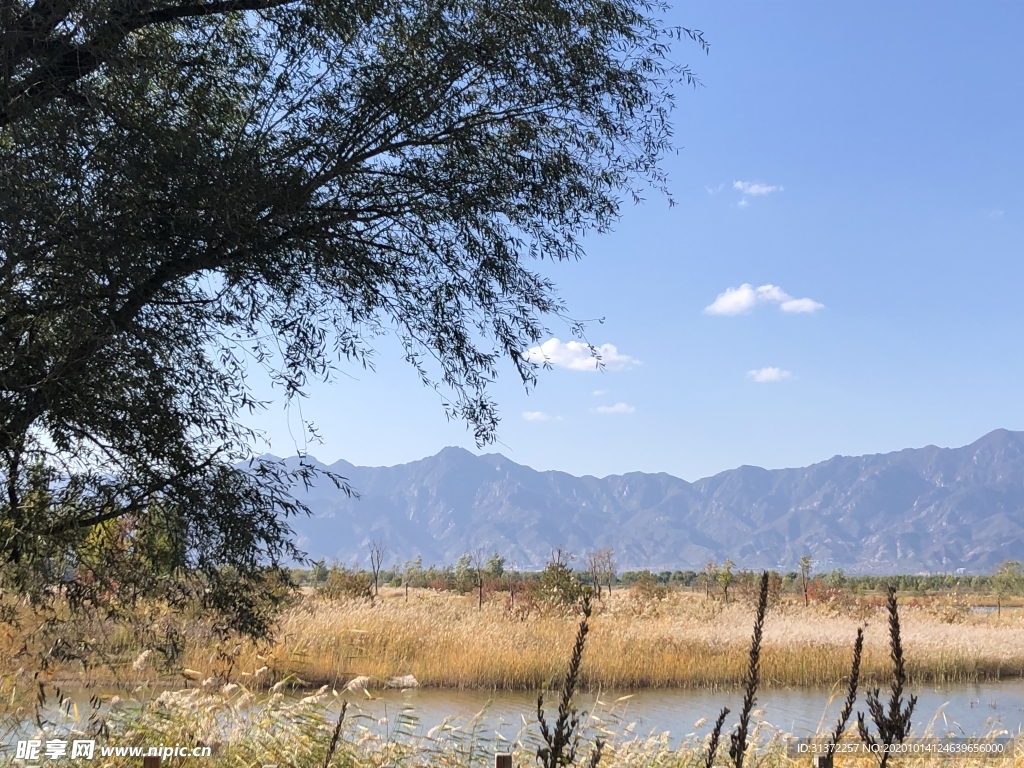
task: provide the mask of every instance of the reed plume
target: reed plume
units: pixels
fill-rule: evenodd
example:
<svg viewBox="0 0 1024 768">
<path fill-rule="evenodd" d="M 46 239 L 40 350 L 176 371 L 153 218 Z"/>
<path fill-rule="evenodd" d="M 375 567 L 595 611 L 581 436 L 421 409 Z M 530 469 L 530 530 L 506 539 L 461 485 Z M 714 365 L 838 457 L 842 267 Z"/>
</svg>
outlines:
<svg viewBox="0 0 1024 768">
<path fill-rule="evenodd" d="M 742 768 L 748 743 L 747 739 L 751 714 L 756 700 L 756 694 L 759 682 L 759 664 L 764 621 L 768 603 L 769 573 L 764 571 L 761 580 L 754 627 L 749 656 L 748 670 L 746 675 L 744 699 L 737 728 L 730 736 L 730 744 L 729 753 L 736 768 Z"/>
<path fill-rule="evenodd" d="M 877 738 L 871 734 L 863 713 L 858 712 L 858 731 L 863 741 L 871 747 L 879 745 L 891 746 L 903 743 L 909 734 L 911 725 L 910 718 L 918 698 L 911 694 L 905 708 L 902 696 L 906 678 L 900 630 L 900 625 L 895 586 L 889 586 L 887 605 L 889 617 L 890 656 L 893 663 L 893 679 L 891 684 L 888 706 L 884 706 L 879 698 L 880 692 L 878 688 L 870 689 L 866 695 L 868 708 L 878 734 Z M 878 752 L 880 768 L 886 768 L 890 752 L 883 748 L 882 752 Z"/>
<path fill-rule="evenodd" d="M 563 682 L 558 709 L 558 715 L 552 732 L 543 713 L 543 691 L 537 696 L 537 715 L 542 737 L 546 745 L 538 748 L 537 757 L 543 768 L 562 768 L 574 765 L 579 744 L 580 715 L 572 699 L 578 684 L 580 668 L 592 610 L 589 588 L 584 591 L 582 598 L 582 608 L 583 616 L 578 629 L 568 669 Z M 598 738 L 588 766 L 596 768 L 600 760 L 604 742 Z"/>
</svg>

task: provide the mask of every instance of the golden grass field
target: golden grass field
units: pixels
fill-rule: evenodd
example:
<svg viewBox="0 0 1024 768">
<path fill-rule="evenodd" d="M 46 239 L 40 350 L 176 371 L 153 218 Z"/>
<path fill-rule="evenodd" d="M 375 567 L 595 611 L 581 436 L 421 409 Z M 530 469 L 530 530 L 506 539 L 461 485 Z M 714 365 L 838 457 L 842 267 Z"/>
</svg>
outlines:
<svg viewBox="0 0 1024 768">
<path fill-rule="evenodd" d="M 426 687 L 539 689 L 564 676 L 579 615 L 538 612 L 520 620 L 505 610 L 505 594 L 495 594 L 478 611 L 475 596 L 412 589 L 407 602 L 402 590 L 383 590 L 376 601 L 328 600 L 308 593 L 282 616 L 274 644 L 260 646 L 198 642 L 185 649 L 184 673 L 195 681 L 182 691 L 182 678 L 161 676 L 168 689 L 143 706 L 112 705 L 107 714 L 108 744 L 205 744 L 215 748 L 207 766 L 322 765 L 332 768 L 378 768 L 383 765 L 464 768 L 491 766 L 495 750 L 512 752 L 516 768 L 536 765 L 537 731 L 532 712 L 524 711 L 524 729 L 511 741 L 500 742 L 466 717 L 425 734 L 388 726 L 369 727 L 347 721 L 332 753 L 330 746 L 336 712 L 347 682 L 360 675 L 382 684 L 389 677 L 411 675 Z M 591 689 L 740 685 L 746 669 L 754 610 L 747 600 L 724 603 L 697 593 L 671 591 L 665 599 L 639 599 L 627 589 L 596 603 L 582 664 L 581 687 Z M 796 598 L 787 595 L 767 615 L 761 661 L 762 686 L 832 686 L 847 675 L 853 638 L 859 625 L 867 628 L 861 680 L 885 683 L 891 678 L 886 618 L 878 597 L 851 597 L 806 607 Z M 987 680 L 1022 676 L 1024 665 L 1024 611 L 1008 610 L 1001 616 L 972 613 L 966 603 L 952 597 L 904 598 L 901 613 L 903 643 L 911 683 Z M 639 734 L 598 710 L 584 721 L 586 745 L 599 735 L 607 740 L 601 768 L 693 768 L 703 763 L 708 723 L 696 723 L 691 734 Z M 790 758 L 769 731 L 754 727 L 754 765 L 764 768 L 809 768 L 810 758 Z M 903 757 L 895 765 L 976 768 L 992 760 L 960 757 L 938 761 Z M 129 685 L 159 677 L 144 652 L 118 681 Z M 7 675 L 0 691 L 7 698 L 9 686 L 35 690 L 27 675 Z M 82 676 L 60 671 L 68 682 L 103 681 L 101 666 Z M 32 706 L 26 703 L 7 713 L 12 724 L 31 716 Z M 314 694 L 285 695 L 292 682 L 320 687 Z M 874 760 L 838 758 L 835 765 L 868 768 Z M 110 758 L 100 764 L 114 768 L 137 765 L 139 760 Z M 1018 756 L 997 766 L 1024 766 L 1024 743 L 1018 743 Z M 725 761 L 726 739 L 715 765 Z"/>
<path fill-rule="evenodd" d="M 534 615 L 519 621 L 505 611 L 505 594 L 496 594 L 478 610 L 475 595 L 461 596 L 424 589 L 412 590 L 407 603 L 401 590 L 382 590 L 376 602 L 329 601 L 310 595 L 283 615 L 275 643 L 269 647 L 239 646 L 235 657 L 236 669 L 267 668 L 266 680 L 295 676 L 308 684 L 340 686 L 358 675 L 381 681 L 392 676 L 413 675 L 422 686 L 460 688 L 535 689 L 556 679 L 564 670 L 579 617 L 569 614 Z M 672 592 L 663 600 L 638 601 L 626 589 L 596 603 L 582 674 L 584 688 L 712 687 L 740 684 L 745 670 L 754 610 L 748 602 L 726 604 L 698 593 Z M 890 668 L 886 619 L 876 597 L 805 607 L 796 598 L 785 599 L 767 615 L 762 660 L 763 686 L 829 686 L 843 678 L 849 667 L 852 643 L 858 626 L 867 626 L 862 679 L 887 682 Z M 904 599 L 901 614 L 905 654 L 912 682 L 963 682 L 1024 676 L 1024 611 L 1005 611 L 1001 617 L 971 613 L 965 604 L 947 597 L 919 600 Z M 184 666 L 205 676 L 214 673 L 218 657 L 207 649 L 192 648 Z"/>
</svg>

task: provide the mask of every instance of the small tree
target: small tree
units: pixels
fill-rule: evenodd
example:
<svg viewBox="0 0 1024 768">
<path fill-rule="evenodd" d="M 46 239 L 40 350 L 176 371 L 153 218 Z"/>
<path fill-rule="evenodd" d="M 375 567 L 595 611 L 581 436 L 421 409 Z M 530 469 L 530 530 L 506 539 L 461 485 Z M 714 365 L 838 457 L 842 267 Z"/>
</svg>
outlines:
<svg viewBox="0 0 1024 768">
<path fill-rule="evenodd" d="M 470 590 L 476 583 L 474 571 L 473 554 L 468 552 L 462 555 L 456 563 L 453 576 L 455 584 L 455 588 L 460 594 L 464 594 Z"/>
<path fill-rule="evenodd" d="M 601 559 L 600 550 L 592 550 L 585 555 L 586 568 L 595 592 L 600 600 L 602 596 L 600 581 L 601 571 Z"/>
<path fill-rule="evenodd" d="M 1001 606 L 1004 598 L 1020 593 L 1024 587 L 1024 573 L 1021 562 L 1015 561 L 1004 561 L 997 569 L 992 579 L 993 590 L 997 599 L 997 615 L 1001 616 Z"/>
<path fill-rule="evenodd" d="M 735 575 L 733 571 L 735 563 L 727 558 L 723 563 L 718 573 L 718 582 L 723 591 L 724 602 L 728 603 L 730 586 L 735 582 Z"/>
<path fill-rule="evenodd" d="M 508 580 L 509 592 L 509 601 L 508 605 L 509 609 L 515 609 L 515 597 L 516 585 L 518 578 L 518 574 L 515 563 L 511 563 L 509 570 L 505 570 L 505 576 Z"/>
<path fill-rule="evenodd" d="M 806 554 L 800 558 L 798 565 L 800 574 L 802 592 L 804 597 L 805 607 L 809 605 L 809 583 L 813 565 L 813 560 L 809 554 Z"/>
<path fill-rule="evenodd" d="M 378 585 L 379 577 L 383 561 L 386 551 L 386 547 L 382 541 L 373 540 L 369 546 L 370 552 L 370 561 L 373 583 L 374 596 L 378 597 Z"/>
<path fill-rule="evenodd" d="M 586 557 L 586 565 L 597 596 L 600 600 L 602 596 L 601 580 L 603 579 L 607 582 L 609 595 L 611 595 L 611 584 L 615 576 L 615 567 L 613 559 L 613 550 L 609 548 L 602 548 L 588 553 Z"/>
<path fill-rule="evenodd" d="M 473 574 L 475 579 L 475 585 L 478 591 L 478 610 L 482 610 L 482 602 L 484 581 L 484 577 L 491 559 L 487 559 L 484 554 L 485 550 L 481 547 L 476 550 L 472 555 Z"/>
<path fill-rule="evenodd" d="M 485 565 L 485 569 L 487 576 L 496 579 L 500 579 L 504 573 L 506 560 L 499 553 L 496 549 L 487 561 Z"/>
<path fill-rule="evenodd" d="M 327 580 L 329 573 L 324 560 L 320 559 L 312 564 L 309 579 L 313 585 L 318 585 L 323 583 Z"/>
<path fill-rule="evenodd" d="M 705 565 L 703 569 L 703 575 L 705 587 L 706 597 L 710 597 L 710 591 L 712 583 L 717 583 L 719 573 L 719 569 L 717 565 L 713 560 L 709 560 Z"/>
<path fill-rule="evenodd" d="M 422 556 L 418 556 L 413 560 L 409 560 L 404 563 L 403 570 L 403 583 L 405 590 L 405 600 L 408 600 L 410 581 L 420 574 L 423 570 L 422 565 Z"/>
<path fill-rule="evenodd" d="M 562 547 L 556 547 L 552 552 L 552 556 L 541 575 L 540 582 L 542 595 L 548 602 L 564 606 L 573 605 L 579 601 L 583 593 L 582 588 L 573 571 L 569 567 L 567 562 L 575 557 Z"/>
<path fill-rule="evenodd" d="M 552 548 L 548 564 L 561 565 L 567 568 L 571 562 L 577 559 L 575 555 L 563 545 L 557 545 Z"/>
</svg>

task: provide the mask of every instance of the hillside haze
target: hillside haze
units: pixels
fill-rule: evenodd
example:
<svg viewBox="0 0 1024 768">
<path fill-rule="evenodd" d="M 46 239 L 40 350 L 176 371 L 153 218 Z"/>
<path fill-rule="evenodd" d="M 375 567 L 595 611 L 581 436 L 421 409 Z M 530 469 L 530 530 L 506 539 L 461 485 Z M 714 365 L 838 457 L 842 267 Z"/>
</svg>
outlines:
<svg viewBox="0 0 1024 768">
<path fill-rule="evenodd" d="M 599 478 L 552 471 L 539 472 L 496 454 L 478 456 L 460 448 L 446 448 L 433 457 L 393 467 L 357 467 L 341 460 L 329 468 L 348 479 L 361 497 L 350 499 L 326 480 L 299 496 L 313 509 L 313 517 L 292 520 L 301 548 L 312 557 L 349 563 L 365 562 L 371 538 L 386 542 L 386 565 L 421 555 L 425 563 L 452 563 L 463 553 L 481 548 L 498 551 L 519 568 L 541 568 L 554 545 L 564 545 L 577 554 L 599 547 L 613 547 L 620 570 L 635 568 L 699 570 L 706 561 L 730 558 L 741 567 L 792 570 L 801 556 L 810 552 L 818 569 L 842 568 L 850 573 L 987 572 L 1006 559 L 1024 560 L 1024 433 L 997 429 L 966 447 L 947 449 L 932 446 L 858 457 L 836 457 L 804 468 L 769 470 L 747 465 L 690 483 L 670 475 L 636 472 Z"/>
</svg>

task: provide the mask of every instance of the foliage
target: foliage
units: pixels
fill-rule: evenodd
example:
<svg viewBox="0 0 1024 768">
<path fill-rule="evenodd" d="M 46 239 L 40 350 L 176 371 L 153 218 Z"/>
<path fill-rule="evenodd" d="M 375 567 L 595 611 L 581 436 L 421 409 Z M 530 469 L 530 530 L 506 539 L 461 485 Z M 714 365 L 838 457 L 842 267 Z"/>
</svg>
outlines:
<svg viewBox="0 0 1024 768">
<path fill-rule="evenodd" d="M 551 561 L 541 573 L 538 593 L 541 600 L 553 606 L 567 607 L 576 605 L 581 599 L 583 595 L 583 588 L 576 575 L 565 563 Z"/>
<path fill-rule="evenodd" d="M 722 589 L 724 602 L 728 603 L 729 597 L 729 589 L 736 580 L 736 575 L 733 570 L 735 564 L 731 559 L 726 559 L 717 571 L 717 579 L 718 583 Z"/>
<path fill-rule="evenodd" d="M 484 566 L 484 570 L 487 576 L 493 579 L 498 579 L 502 577 L 505 572 L 506 559 L 499 554 L 497 550 L 495 550 Z"/>
<path fill-rule="evenodd" d="M 647 602 L 654 600 L 664 600 L 668 593 L 668 588 L 664 584 L 660 582 L 657 576 L 649 571 L 645 570 L 640 572 L 635 579 L 630 590 L 631 595 L 635 600 Z"/>
<path fill-rule="evenodd" d="M 376 593 L 372 577 L 364 571 L 358 571 L 335 564 L 329 571 L 326 581 L 318 587 L 319 594 L 331 599 L 361 599 L 373 602 Z"/>
<path fill-rule="evenodd" d="M 473 565 L 471 553 L 465 553 L 457 560 L 453 573 L 453 583 L 452 588 L 461 594 L 464 594 L 472 590 L 477 584 L 477 575 Z"/>
<path fill-rule="evenodd" d="M 257 636 L 268 633 L 271 619 L 259 609 L 263 576 L 297 557 L 286 518 L 307 512 L 290 489 L 328 474 L 306 461 L 290 464 L 257 457 L 242 415 L 263 408 L 249 385 L 254 371 L 267 376 L 289 404 L 305 393 L 309 380 L 333 378 L 338 361 L 369 367 L 372 338 L 393 330 L 420 379 L 440 390 L 447 412 L 466 421 L 480 444 L 493 440 L 500 416 L 488 390 L 504 365 L 530 386 L 540 364 L 522 353 L 546 335 L 545 319 L 565 315 L 552 283 L 529 266 L 532 259 L 571 260 L 581 257 L 583 235 L 613 227 L 624 199 L 638 199 L 645 188 L 666 189 L 661 161 L 672 149 L 670 117 L 676 83 L 693 77 L 668 59 L 671 39 L 700 33 L 667 28 L 643 0 L 516 0 L 499 8 L 481 0 L 230 0 L 226 2 L 159 0 L 38 2 L 10 0 L 0 24 L 0 366 L 0 588 L 47 597 L 58 582 L 72 584 L 93 607 L 114 593 L 151 594 L 191 573 L 202 574 L 204 588 L 189 596 L 228 616 L 231 626 Z M 100 525 L 127 520 L 138 557 L 171 557 L 163 573 L 82 562 Z M 145 552 L 145 528 L 161 528 L 168 547 Z M 239 577 L 224 583 L 218 575 L 225 566 Z"/>
<path fill-rule="evenodd" d="M 1019 561 L 1007 561 L 999 565 L 991 580 L 992 588 L 998 600 L 997 606 L 1001 613 L 1002 600 L 1009 596 L 1020 594 L 1024 589 L 1024 571 Z"/>
<path fill-rule="evenodd" d="M 736 591 L 743 600 L 752 606 L 756 607 L 760 598 L 760 586 L 762 575 L 746 570 L 741 570 L 736 577 Z M 776 606 L 781 599 L 783 587 L 783 578 L 777 571 L 768 571 L 768 608 L 770 609 Z"/>
</svg>

